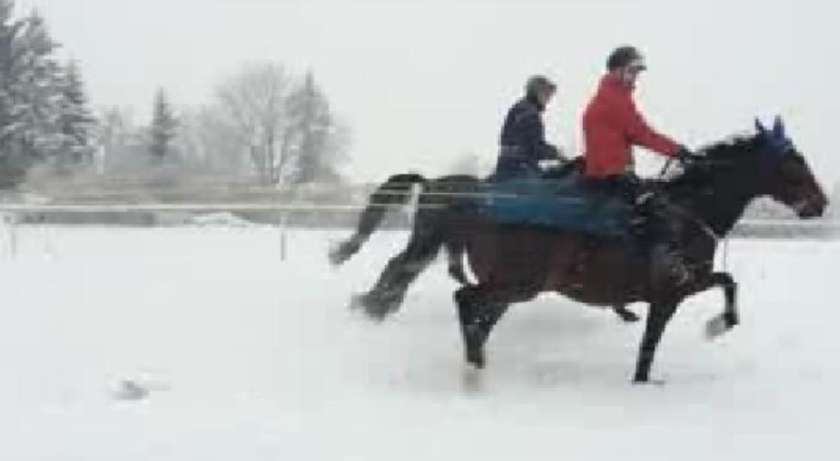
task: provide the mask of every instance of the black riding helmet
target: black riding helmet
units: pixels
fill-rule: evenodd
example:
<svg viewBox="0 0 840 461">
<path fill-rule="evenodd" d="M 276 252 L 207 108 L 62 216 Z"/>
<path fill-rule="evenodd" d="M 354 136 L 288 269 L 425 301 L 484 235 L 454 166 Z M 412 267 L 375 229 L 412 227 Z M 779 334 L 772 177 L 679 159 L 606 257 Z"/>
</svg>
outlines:
<svg viewBox="0 0 840 461">
<path fill-rule="evenodd" d="M 633 64 L 643 70 L 647 69 L 645 62 L 644 57 L 638 49 L 632 46 L 620 46 L 613 51 L 609 56 L 607 60 L 607 67 L 608 71 L 612 71 Z"/>
</svg>

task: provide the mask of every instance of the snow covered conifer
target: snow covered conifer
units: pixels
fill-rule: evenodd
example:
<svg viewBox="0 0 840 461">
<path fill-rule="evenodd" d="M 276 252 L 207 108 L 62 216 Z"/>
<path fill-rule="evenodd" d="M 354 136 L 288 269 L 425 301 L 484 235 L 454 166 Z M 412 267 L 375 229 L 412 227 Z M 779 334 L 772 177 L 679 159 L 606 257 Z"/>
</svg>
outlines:
<svg viewBox="0 0 840 461">
<path fill-rule="evenodd" d="M 335 120 L 326 96 L 316 83 L 313 74 L 309 71 L 300 86 L 292 92 L 289 98 L 289 118 L 296 141 L 296 175 L 292 178 L 294 183 L 306 183 L 318 181 L 335 181 L 340 177 L 337 166 L 340 156 L 341 147 L 344 142 L 342 128 Z"/>
<path fill-rule="evenodd" d="M 159 89 L 155 97 L 152 123 L 150 129 L 150 151 L 154 159 L 162 161 L 172 155 L 173 145 L 172 141 L 176 134 L 178 123 L 175 117 L 170 103 L 167 98 L 163 89 Z"/>
<path fill-rule="evenodd" d="M 60 152 L 62 141 L 59 125 L 60 113 L 62 69 L 53 56 L 59 46 L 51 37 L 44 19 L 36 11 L 22 18 L 14 18 L 14 0 L 0 0 L 0 187 L 7 187 L 19 182 L 29 167 L 39 163 L 54 161 L 56 154 Z"/>
<path fill-rule="evenodd" d="M 96 120 L 88 106 L 88 100 L 79 69 L 75 62 L 70 62 L 64 67 L 59 84 L 59 92 L 57 128 L 59 137 L 58 156 L 58 162 L 63 165 L 70 166 L 88 165 L 92 163 L 95 148 L 94 143 Z"/>
</svg>

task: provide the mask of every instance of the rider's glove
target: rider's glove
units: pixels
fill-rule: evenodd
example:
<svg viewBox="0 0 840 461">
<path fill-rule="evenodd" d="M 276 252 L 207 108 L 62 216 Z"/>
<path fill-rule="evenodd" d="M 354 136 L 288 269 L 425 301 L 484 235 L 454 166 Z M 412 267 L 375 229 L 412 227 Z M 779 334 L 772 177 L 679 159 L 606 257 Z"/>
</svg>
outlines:
<svg viewBox="0 0 840 461">
<path fill-rule="evenodd" d="M 684 146 L 680 146 L 678 150 L 675 155 L 677 160 L 684 166 L 693 163 L 703 157 L 697 154 L 696 154 Z"/>
<path fill-rule="evenodd" d="M 546 160 L 556 160 L 562 163 L 565 163 L 569 161 L 568 157 L 564 154 L 563 150 L 553 145 L 548 144 L 545 152 L 546 156 Z"/>
</svg>

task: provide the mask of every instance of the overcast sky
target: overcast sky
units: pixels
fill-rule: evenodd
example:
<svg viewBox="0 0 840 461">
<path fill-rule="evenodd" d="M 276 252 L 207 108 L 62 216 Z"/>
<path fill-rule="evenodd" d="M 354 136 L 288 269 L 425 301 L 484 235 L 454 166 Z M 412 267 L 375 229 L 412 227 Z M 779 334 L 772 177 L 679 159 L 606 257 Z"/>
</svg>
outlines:
<svg viewBox="0 0 840 461">
<path fill-rule="evenodd" d="M 835 90 L 840 46 L 834 29 L 839 8 L 826 1 L 679 1 L 667 0 L 599 1 L 424 1 L 142 0 L 17 0 L 22 10 L 36 5 L 49 22 L 55 39 L 63 44 L 63 55 L 79 60 L 95 105 L 130 105 L 146 115 L 156 86 L 165 87 L 177 105 L 196 105 L 209 101 L 216 83 L 245 62 L 276 60 L 299 72 L 313 70 L 341 116 L 352 126 L 354 139 L 348 171 L 354 178 L 378 180 L 387 174 L 413 169 L 430 174 L 444 173 L 460 154 L 472 152 L 491 163 L 503 114 L 519 95 L 527 75 L 541 71 L 557 79 L 561 90 L 546 115 L 550 140 L 578 152 L 580 113 L 603 70 L 606 54 L 617 45 L 631 42 L 645 51 L 650 69 L 642 78 L 636 99 L 654 126 L 693 147 L 751 128 L 752 116 L 784 115 L 792 136 L 828 187 L 840 178 L 840 164 L 835 153 L 835 122 L 840 119 L 840 102 Z"/>
</svg>

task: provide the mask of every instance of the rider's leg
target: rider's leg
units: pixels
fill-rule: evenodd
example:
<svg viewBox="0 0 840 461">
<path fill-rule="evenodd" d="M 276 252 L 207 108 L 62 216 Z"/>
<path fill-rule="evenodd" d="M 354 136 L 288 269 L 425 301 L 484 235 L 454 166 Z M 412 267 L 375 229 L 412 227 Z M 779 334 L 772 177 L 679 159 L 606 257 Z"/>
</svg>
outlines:
<svg viewBox="0 0 840 461">
<path fill-rule="evenodd" d="M 632 173 L 616 177 L 616 184 L 625 198 L 631 202 L 632 212 L 630 232 L 631 244 L 631 255 L 637 258 L 649 258 L 657 271 L 662 271 L 680 284 L 687 282 L 690 274 L 682 256 L 680 244 L 681 222 L 678 214 L 672 212 L 672 206 L 665 196 L 655 190 L 652 183 L 644 183 Z"/>
<path fill-rule="evenodd" d="M 680 240 L 681 230 L 684 224 L 679 214 L 673 212 L 670 204 L 663 197 L 655 197 L 652 201 L 648 223 L 651 259 L 654 265 L 653 269 L 675 280 L 677 284 L 682 284 L 688 281 L 691 275 L 683 256 Z"/>
</svg>

